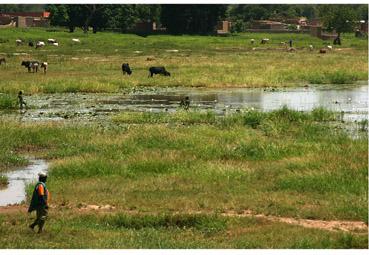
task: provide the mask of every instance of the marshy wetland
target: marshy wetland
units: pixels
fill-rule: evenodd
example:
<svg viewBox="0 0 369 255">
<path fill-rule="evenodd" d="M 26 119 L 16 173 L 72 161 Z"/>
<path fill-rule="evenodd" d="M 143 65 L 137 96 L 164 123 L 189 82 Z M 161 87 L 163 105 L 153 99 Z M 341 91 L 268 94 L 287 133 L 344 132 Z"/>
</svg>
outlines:
<svg viewBox="0 0 369 255">
<path fill-rule="evenodd" d="M 280 49 L 279 41 L 286 40 L 291 35 L 280 34 L 270 35 L 272 44 L 251 46 L 248 39 L 266 36 L 261 34 L 243 34 L 231 37 L 161 36 L 142 37 L 107 33 L 71 35 L 62 31 L 52 32 L 37 29 L 19 30 L 0 30 L 0 37 L 10 39 L 0 44 L 0 52 L 6 52 L 8 59 L 6 66 L 0 66 L 1 79 L 0 84 L 0 175 L 7 176 L 3 190 L 12 180 L 8 174 L 11 170 L 24 169 L 33 162 L 29 157 L 44 160 L 49 172 L 48 186 L 52 195 L 50 214 L 45 233 L 36 240 L 27 227 L 29 221 L 24 203 L 0 208 L 0 248 L 367 248 L 368 200 L 368 139 L 367 134 L 368 76 L 367 40 L 346 36 L 343 46 L 323 55 L 308 50 L 305 45 L 314 44 L 317 49 L 325 45 L 323 41 L 304 35 L 293 35 L 298 51 L 290 53 Z M 13 43 L 18 37 L 38 39 L 57 36 L 61 44 L 58 48 L 46 47 L 38 51 Z M 19 62 L 24 58 L 33 58 L 50 62 L 47 75 L 29 73 Z M 164 64 L 173 76 L 148 78 L 148 66 Z M 28 109 L 21 111 L 17 110 L 16 93 L 23 89 Z M 128 61 L 133 69 L 133 76 L 123 76 L 119 66 Z M 189 95 L 191 102 L 188 112 L 179 108 L 179 100 Z M 81 38 L 80 46 L 70 43 L 71 36 Z M 28 197 L 32 188 L 29 184 L 25 189 Z"/>
</svg>

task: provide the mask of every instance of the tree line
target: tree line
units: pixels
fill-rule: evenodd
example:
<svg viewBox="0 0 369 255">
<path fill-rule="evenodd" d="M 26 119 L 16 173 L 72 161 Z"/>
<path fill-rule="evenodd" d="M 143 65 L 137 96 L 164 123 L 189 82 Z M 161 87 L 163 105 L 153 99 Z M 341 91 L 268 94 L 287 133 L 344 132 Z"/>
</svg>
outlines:
<svg viewBox="0 0 369 255">
<path fill-rule="evenodd" d="M 168 33 L 173 34 L 212 34 L 219 20 L 227 19 L 233 22 L 232 28 L 234 32 L 240 32 L 249 27 L 254 20 L 267 19 L 283 19 L 299 17 L 307 17 L 308 19 L 321 18 L 327 28 L 331 30 L 335 30 L 340 33 L 352 30 L 355 21 L 362 20 L 368 20 L 368 5 L 325 5 L 303 4 L 235 4 L 231 5 L 221 4 L 201 4 L 197 5 L 191 4 L 82 4 L 66 5 L 68 4 L 51 4 L 47 5 L 0 5 L 0 12 L 15 11 L 38 10 L 41 6 L 46 10 L 51 12 L 50 21 L 52 26 L 61 26 L 68 27 L 71 33 L 78 27 L 82 28 L 86 33 L 91 26 L 94 33 L 108 29 L 123 32 L 128 32 L 132 30 L 137 22 L 153 21 L 159 26 L 166 27 Z"/>
</svg>

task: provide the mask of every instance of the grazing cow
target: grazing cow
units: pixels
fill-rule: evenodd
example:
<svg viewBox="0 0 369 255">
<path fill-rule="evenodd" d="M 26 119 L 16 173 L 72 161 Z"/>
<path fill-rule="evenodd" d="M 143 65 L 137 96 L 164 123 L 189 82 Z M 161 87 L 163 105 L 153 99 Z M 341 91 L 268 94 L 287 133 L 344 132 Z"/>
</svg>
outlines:
<svg viewBox="0 0 369 255">
<path fill-rule="evenodd" d="M 130 68 L 128 63 L 123 63 L 122 66 L 122 71 L 124 76 L 127 72 L 128 75 L 130 75 L 132 74 L 132 70 Z"/>
<path fill-rule="evenodd" d="M 45 75 L 47 71 L 48 63 L 47 62 L 42 62 L 40 66 L 40 67 L 44 69 L 44 73 Z"/>
<path fill-rule="evenodd" d="M 333 48 L 331 45 L 329 45 L 326 47 L 330 50 L 334 49 Z"/>
<path fill-rule="evenodd" d="M 325 49 L 320 49 L 319 53 L 324 54 L 327 52 Z"/>
<path fill-rule="evenodd" d="M 269 42 L 269 39 L 267 38 L 265 38 L 261 40 L 261 44 L 265 44 Z"/>
<path fill-rule="evenodd" d="M 160 74 L 166 76 L 170 76 L 170 73 L 167 71 L 166 71 L 165 67 L 161 66 L 163 67 L 150 67 L 149 69 L 149 73 L 150 71 L 149 77 L 153 77 L 153 74 Z"/>
<path fill-rule="evenodd" d="M 16 42 L 17 46 L 24 44 L 23 43 L 23 41 L 19 39 L 17 39 Z"/>
<path fill-rule="evenodd" d="M 0 58 L 0 66 L 2 63 L 6 64 L 6 59 L 4 58 Z"/>
<path fill-rule="evenodd" d="M 80 43 L 80 39 L 74 38 L 71 40 L 74 42 Z"/>
<path fill-rule="evenodd" d="M 250 41 L 252 45 L 253 44 L 255 43 L 255 39 L 251 39 Z"/>
<path fill-rule="evenodd" d="M 37 74 L 39 63 L 38 61 L 22 61 L 21 65 L 27 68 L 29 73 L 30 71 L 31 73 L 31 69 L 33 70 L 33 74 L 35 71 Z"/>
<path fill-rule="evenodd" d="M 41 41 L 38 41 L 36 44 L 36 49 L 41 47 L 45 46 L 45 43 Z"/>
<path fill-rule="evenodd" d="M 311 51 L 312 51 L 314 47 L 312 46 L 314 45 L 309 45 L 310 52 Z"/>
<path fill-rule="evenodd" d="M 57 42 L 51 44 L 54 46 L 59 46 L 59 43 Z"/>
<path fill-rule="evenodd" d="M 48 39 L 47 42 L 48 40 L 48 44 L 58 43 L 57 42 L 57 40 L 55 39 Z"/>
<path fill-rule="evenodd" d="M 29 47 L 34 47 L 34 44 L 31 40 L 28 44 Z"/>
</svg>

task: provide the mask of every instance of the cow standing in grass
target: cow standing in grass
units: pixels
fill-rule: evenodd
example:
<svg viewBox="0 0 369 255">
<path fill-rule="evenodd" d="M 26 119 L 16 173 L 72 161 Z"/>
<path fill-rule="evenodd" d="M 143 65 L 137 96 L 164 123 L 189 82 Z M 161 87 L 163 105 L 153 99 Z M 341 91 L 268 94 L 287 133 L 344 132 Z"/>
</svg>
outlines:
<svg viewBox="0 0 369 255">
<path fill-rule="evenodd" d="M 31 69 L 33 70 L 33 74 L 35 72 L 37 73 L 39 65 L 39 62 L 37 61 L 22 61 L 21 65 L 27 68 L 29 73 L 30 71 L 31 73 Z"/>
<path fill-rule="evenodd" d="M 132 74 L 132 70 L 130 68 L 128 63 L 123 63 L 122 66 L 122 71 L 124 76 L 126 74 L 130 75 Z"/>
<path fill-rule="evenodd" d="M 40 66 L 40 67 L 44 69 L 44 73 L 45 75 L 47 71 L 48 63 L 47 62 L 42 62 Z"/>
<path fill-rule="evenodd" d="M 153 74 L 160 74 L 166 76 L 170 76 L 170 73 L 167 71 L 166 71 L 165 67 L 161 66 L 163 67 L 150 67 L 149 69 L 149 73 L 150 71 L 149 77 L 153 77 Z"/>
<path fill-rule="evenodd" d="M 0 66 L 2 63 L 6 64 L 6 59 L 4 58 L 0 58 Z"/>
</svg>

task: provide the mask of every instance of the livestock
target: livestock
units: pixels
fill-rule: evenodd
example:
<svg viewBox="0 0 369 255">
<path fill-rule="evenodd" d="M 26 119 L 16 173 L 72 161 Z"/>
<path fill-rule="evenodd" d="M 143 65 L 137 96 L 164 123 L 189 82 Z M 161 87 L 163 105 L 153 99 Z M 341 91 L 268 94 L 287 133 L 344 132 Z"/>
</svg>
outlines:
<svg viewBox="0 0 369 255">
<path fill-rule="evenodd" d="M 152 61 L 156 59 L 153 57 L 147 57 L 146 61 Z"/>
<path fill-rule="evenodd" d="M 36 44 L 36 49 L 41 47 L 45 46 L 45 43 L 41 41 L 38 41 Z"/>
<path fill-rule="evenodd" d="M 28 46 L 33 47 L 34 47 L 34 44 L 31 40 L 28 44 Z"/>
<path fill-rule="evenodd" d="M 166 76 L 170 76 L 170 73 L 167 71 L 166 71 L 165 67 L 161 66 L 162 67 L 150 67 L 149 69 L 149 73 L 150 71 L 149 77 L 153 77 L 153 74 L 160 74 Z"/>
<path fill-rule="evenodd" d="M 314 47 L 312 46 L 314 45 L 309 45 L 310 52 L 311 51 L 312 51 Z"/>
<path fill-rule="evenodd" d="M 250 42 L 252 44 L 256 43 L 255 42 L 255 39 L 251 39 Z"/>
<path fill-rule="evenodd" d="M 57 40 L 55 39 L 48 39 L 47 42 L 48 40 L 48 44 L 52 44 L 57 43 Z"/>
<path fill-rule="evenodd" d="M 40 67 L 44 69 L 44 73 L 45 75 L 47 71 L 48 63 L 47 62 L 42 62 L 40 66 Z"/>
<path fill-rule="evenodd" d="M 324 54 L 327 52 L 325 49 L 320 49 L 319 53 Z"/>
<path fill-rule="evenodd" d="M 124 76 L 127 72 L 128 75 L 130 75 L 132 74 L 132 70 L 130 68 L 128 63 L 123 63 L 122 66 L 122 71 Z"/>
<path fill-rule="evenodd" d="M 0 58 L 0 66 L 2 63 L 6 64 L 6 59 L 4 58 Z"/>
<path fill-rule="evenodd" d="M 59 43 L 57 42 L 52 43 L 53 46 L 59 46 Z"/>
<path fill-rule="evenodd" d="M 331 45 L 329 45 L 326 47 L 330 50 L 334 49 L 333 48 Z"/>
<path fill-rule="evenodd" d="M 269 42 L 269 39 L 267 38 L 265 38 L 261 40 L 261 44 L 265 44 Z"/>
<path fill-rule="evenodd" d="M 21 65 L 27 68 L 29 73 L 30 71 L 31 73 L 31 69 L 34 70 L 32 71 L 37 73 L 39 64 L 39 62 L 37 61 L 22 61 Z"/>
<path fill-rule="evenodd" d="M 24 44 L 22 43 L 24 42 L 20 39 L 17 39 L 16 42 L 17 46 Z"/>
<path fill-rule="evenodd" d="M 80 43 L 80 39 L 74 38 L 71 40 L 74 42 Z"/>
</svg>

